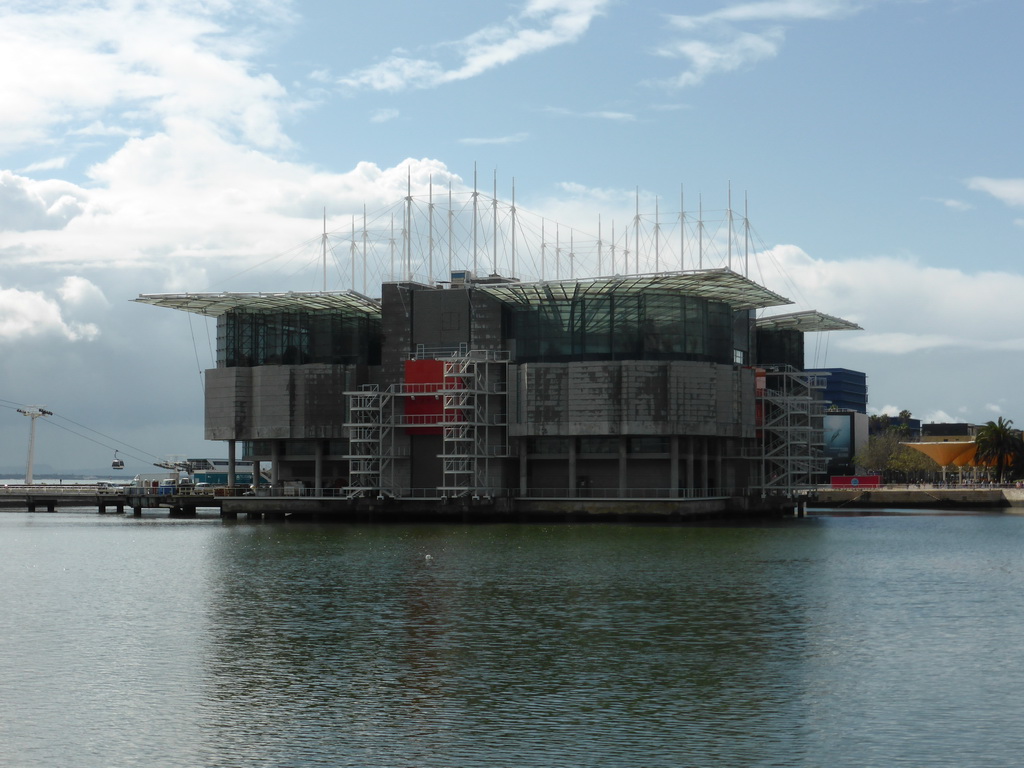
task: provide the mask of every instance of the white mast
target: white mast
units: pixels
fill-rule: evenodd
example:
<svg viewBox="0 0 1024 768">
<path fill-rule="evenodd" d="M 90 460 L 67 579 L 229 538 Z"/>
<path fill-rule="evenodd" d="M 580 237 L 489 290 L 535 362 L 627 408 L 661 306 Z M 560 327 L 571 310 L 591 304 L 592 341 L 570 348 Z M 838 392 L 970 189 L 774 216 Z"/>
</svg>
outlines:
<svg viewBox="0 0 1024 768">
<path fill-rule="evenodd" d="M 541 229 L 541 240 L 540 249 L 541 259 L 540 280 L 545 281 L 545 257 L 546 253 L 545 230 L 545 220 L 542 216 Z"/>
<path fill-rule="evenodd" d="M 655 240 L 655 273 L 660 273 L 660 199 L 656 196 L 655 226 L 654 230 Z"/>
<path fill-rule="evenodd" d="M 515 194 L 515 179 L 513 176 L 512 183 L 511 206 L 511 274 L 508 276 L 514 279 L 517 275 L 516 268 L 516 217 Z"/>
<path fill-rule="evenodd" d="M 686 267 L 685 262 L 685 245 L 686 223 L 686 219 L 684 199 L 684 188 L 682 184 L 680 186 L 680 269 L 685 271 Z"/>
<path fill-rule="evenodd" d="M 434 285 L 433 264 L 434 235 L 433 233 L 433 214 L 434 206 L 432 196 L 432 173 L 429 178 L 428 216 L 429 223 L 428 228 L 429 233 L 428 238 L 428 284 Z"/>
<path fill-rule="evenodd" d="M 391 216 L 390 238 L 389 242 L 390 246 L 390 255 L 389 278 L 392 282 L 394 280 L 395 266 L 395 249 L 394 226 L 394 214 L 392 211 Z"/>
<path fill-rule="evenodd" d="M 635 263 L 636 265 L 635 274 L 640 275 L 640 254 L 639 249 L 640 227 L 639 200 L 639 190 L 637 185 L 635 192 L 635 216 L 634 225 L 635 229 L 634 233 L 635 247 Z"/>
<path fill-rule="evenodd" d="M 447 274 L 446 279 L 450 280 L 453 266 L 453 246 L 452 242 L 453 234 L 453 220 L 452 197 L 452 184 L 450 178 L 449 182 L 447 222 L 448 226 L 447 244 L 448 244 Z"/>
<path fill-rule="evenodd" d="M 367 239 L 368 241 L 366 206 L 364 202 L 362 240 L 362 294 L 367 295 Z"/>
<path fill-rule="evenodd" d="M 407 191 L 405 211 L 405 220 L 403 228 L 403 241 L 404 279 L 411 282 L 412 278 L 411 269 L 411 209 L 412 205 L 411 186 L 411 164 L 407 171 Z"/>
<path fill-rule="evenodd" d="M 560 226 L 557 221 L 556 224 L 555 262 L 556 281 L 561 279 L 560 267 L 561 265 L 560 256 Z"/>
<path fill-rule="evenodd" d="M 615 232 L 614 219 L 611 224 L 610 256 L 611 268 L 611 274 L 614 274 L 616 269 L 615 256 L 616 245 L 615 244 Z"/>
<path fill-rule="evenodd" d="M 702 194 L 699 194 L 699 201 L 698 228 L 699 235 L 698 252 L 698 269 L 703 269 L 703 230 L 704 226 L 702 208 Z"/>
<path fill-rule="evenodd" d="M 325 293 L 327 290 L 327 241 L 326 218 L 326 207 L 323 208 L 323 223 L 322 246 L 322 258 L 323 280 L 323 285 L 322 289 Z"/>
<path fill-rule="evenodd" d="M 728 185 L 728 211 L 727 215 L 728 229 L 728 268 L 732 271 L 732 252 L 733 230 L 733 214 L 731 202 L 731 179 Z"/>
<path fill-rule="evenodd" d="M 598 267 L 597 272 L 599 276 L 603 275 L 602 249 L 603 245 L 602 241 L 601 222 L 601 215 L 598 213 L 598 234 L 597 249 Z"/>
<path fill-rule="evenodd" d="M 745 237 L 744 244 L 744 276 L 749 277 L 749 235 L 750 231 L 748 213 L 748 207 L 747 194 L 745 191 L 744 196 L 744 233 Z"/>
<path fill-rule="evenodd" d="M 575 257 L 574 250 L 574 233 L 572 229 L 570 229 L 570 251 L 569 256 L 570 274 L 569 278 L 571 280 L 575 279 L 574 261 Z"/>
<path fill-rule="evenodd" d="M 478 267 L 477 258 L 478 239 L 477 235 L 478 225 L 477 217 L 478 213 L 477 169 L 475 162 L 474 165 L 474 187 L 472 197 L 472 210 L 473 222 L 472 237 L 473 265 L 472 274 L 475 279 Z"/>
<path fill-rule="evenodd" d="M 498 211 L 497 191 L 496 168 L 493 173 L 492 219 L 492 274 L 498 274 Z"/>
<path fill-rule="evenodd" d="M 356 267 L 357 263 L 357 249 L 355 237 L 355 217 L 353 213 L 351 220 L 351 230 L 350 253 L 351 283 L 351 288 L 354 292 L 356 289 L 356 279 L 357 271 Z"/>
<path fill-rule="evenodd" d="M 52 416 L 52 412 L 37 406 L 30 406 L 27 410 L 17 409 L 18 412 L 30 418 L 30 436 L 28 449 L 27 466 L 25 481 L 25 485 L 33 485 L 34 454 L 34 446 L 36 431 L 36 420 L 42 416 Z"/>
</svg>

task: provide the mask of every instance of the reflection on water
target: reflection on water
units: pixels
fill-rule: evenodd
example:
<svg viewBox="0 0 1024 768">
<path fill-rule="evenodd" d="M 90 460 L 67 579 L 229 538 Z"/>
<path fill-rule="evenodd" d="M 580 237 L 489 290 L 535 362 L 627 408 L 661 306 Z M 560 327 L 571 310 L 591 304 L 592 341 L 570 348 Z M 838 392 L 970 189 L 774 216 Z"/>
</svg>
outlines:
<svg viewBox="0 0 1024 768">
<path fill-rule="evenodd" d="M 1014 640 L 1024 626 L 1020 548 L 1024 519 L 1004 515 L 821 517 L 759 525 L 673 527 L 607 526 L 366 527 L 116 519 L 61 513 L 0 516 L 0 572 L 7 587 L 1 601 L 12 628 L 0 641 L 0 672 L 8 694 L 0 702 L 0 753 L 16 757 L 14 764 L 60 764 L 76 753 L 85 765 L 432 766 L 1010 765 L 1017 763 L 1024 657 Z"/>
</svg>

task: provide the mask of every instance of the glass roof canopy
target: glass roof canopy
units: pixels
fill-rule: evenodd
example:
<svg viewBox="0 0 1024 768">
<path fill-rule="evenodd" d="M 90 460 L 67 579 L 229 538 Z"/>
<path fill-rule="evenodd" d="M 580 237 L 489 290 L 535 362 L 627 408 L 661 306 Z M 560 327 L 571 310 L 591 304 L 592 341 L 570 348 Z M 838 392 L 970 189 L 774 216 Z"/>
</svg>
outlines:
<svg viewBox="0 0 1024 768">
<path fill-rule="evenodd" d="M 759 318 L 755 321 L 757 329 L 780 330 L 795 330 L 803 332 L 819 332 L 849 330 L 864 330 L 855 323 L 819 312 L 815 310 L 808 310 Z"/>
<path fill-rule="evenodd" d="M 526 283 L 511 282 L 505 283 L 473 283 L 473 287 L 489 294 L 505 303 L 536 306 L 552 302 L 599 297 L 612 294 L 625 295 L 659 291 L 695 296 L 725 303 L 735 310 L 746 310 L 791 304 L 791 301 L 731 270 L 721 269 L 669 272 L 641 275 L 634 275 Z"/>
<path fill-rule="evenodd" d="M 237 293 L 140 294 L 134 301 L 151 305 L 175 309 L 213 317 L 219 317 L 231 311 L 265 312 L 314 311 L 332 310 L 381 317 L 381 306 L 379 302 L 353 291 L 337 292 Z"/>
</svg>

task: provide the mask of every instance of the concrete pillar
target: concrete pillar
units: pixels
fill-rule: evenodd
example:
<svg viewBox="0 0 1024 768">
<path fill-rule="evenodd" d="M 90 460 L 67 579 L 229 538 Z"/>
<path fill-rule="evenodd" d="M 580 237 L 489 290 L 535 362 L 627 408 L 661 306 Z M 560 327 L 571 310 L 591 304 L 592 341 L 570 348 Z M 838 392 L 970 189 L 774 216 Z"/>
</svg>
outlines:
<svg viewBox="0 0 1024 768">
<path fill-rule="evenodd" d="M 323 440 L 317 440 L 315 446 L 314 486 L 314 494 L 318 496 L 323 495 L 323 469 L 325 448 Z"/>
<path fill-rule="evenodd" d="M 694 437 L 688 436 L 686 439 L 687 446 L 686 467 L 686 488 L 691 496 L 693 493 L 695 477 L 694 474 L 694 461 L 695 457 L 694 444 Z"/>
<path fill-rule="evenodd" d="M 721 439 L 716 439 L 714 448 L 715 458 L 715 485 L 720 489 L 726 486 L 723 469 L 723 445 L 724 441 Z"/>
<path fill-rule="evenodd" d="M 520 438 L 517 440 L 519 453 L 519 491 L 521 496 L 526 496 L 528 489 L 528 469 L 527 438 Z"/>
<path fill-rule="evenodd" d="M 574 437 L 569 437 L 568 472 L 568 497 L 576 498 L 577 453 L 577 439 Z"/>
<path fill-rule="evenodd" d="M 280 458 L 281 450 L 280 441 L 274 439 L 271 443 L 271 481 L 272 493 L 276 493 L 279 489 L 280 475 Z"/>
<path fill-rule="evenodd" d="M 261 469 L 260 462 L 254 459 L 252 463 L 253 465 L 253 491 L 258 492 L 260 485 Z"/>
<path fill-rule="evenodd" d="M 618 494 L 619 498 L 625 498 L 628 493 L 627 489 L 628 483 L 628 465 L 627 444 L 628 438 L 620 435 L 618 445 Z"/>
<path fill-rule="evenodd" d="M 708 447 L 708 440 L 705 436 L 700 439 L 699 455 L 700 477 L 699 483 L 702 496 L 706 496 L 708 492 L 709 464 Z"/>
<path fill-rule="evenodd" d="M 229 488 L 234 488 L 236 484 L 236 441 L 232 439 L 227 441 L 228 451 L 228 469 L 227 484 Z"/>
<path fill-rule="evenodd" d="M 679 492 L 679 439 L 677 434 L 670 437 L 670 449 L 669 498 L 678 498 Z"/>
</svg>

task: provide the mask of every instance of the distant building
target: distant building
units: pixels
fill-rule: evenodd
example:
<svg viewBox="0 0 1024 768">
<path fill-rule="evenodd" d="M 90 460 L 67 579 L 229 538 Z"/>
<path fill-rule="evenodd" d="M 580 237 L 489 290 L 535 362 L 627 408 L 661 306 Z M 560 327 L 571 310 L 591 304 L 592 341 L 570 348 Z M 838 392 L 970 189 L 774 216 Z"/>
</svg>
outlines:
<svg viewBox="0 0 1024 768">
<path fill-rule="evenodd" d="M 831 405 L 840 410 L 847 410 L 863 414 L 867 414 L 868 396 L 867 378 L 865 373 L 843 368 L 811 368 L 807 372 L 826 376 L 825 382 L 824 397 Z"/>
<path fill-rule="evenodd" d="M 980 427 L 966 423 L 958 422 L 956 423 L 935 423 L 923 424 L 921 428 L 921 442 L 956 442 L 973 441 Z"/>
</svg>

